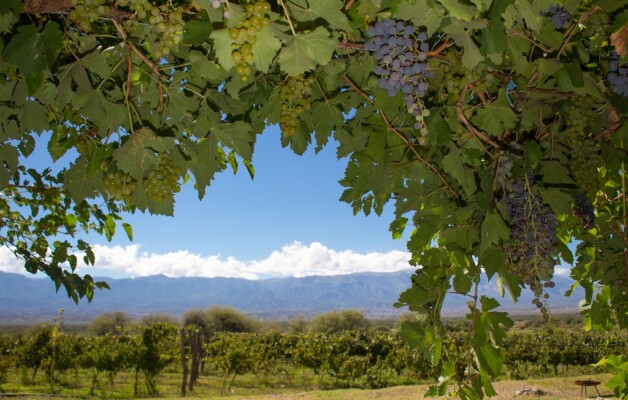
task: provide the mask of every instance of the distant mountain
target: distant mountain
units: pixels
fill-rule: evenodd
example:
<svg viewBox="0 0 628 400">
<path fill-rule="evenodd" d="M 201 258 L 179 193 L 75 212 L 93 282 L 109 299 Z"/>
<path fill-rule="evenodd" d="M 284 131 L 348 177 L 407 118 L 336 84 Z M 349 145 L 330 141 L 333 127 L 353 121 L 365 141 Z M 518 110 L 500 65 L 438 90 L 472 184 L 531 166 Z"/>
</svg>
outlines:
<svg viewBox="0 0 628 400">
<path fill-rule="evenodd" d="M 65 308 L 65 321 L 86 321 L 102 313 L 121 310 L 135 316 L 158 312 L 179 315 L 193 308 L 207 308 L 214 305 L 229 306 L 261 318 L 285 319 L 300 314 L 308 316 L 339 309 L 363 309 L 367 315 L 374 317 L 391 317 L 403 311 L 392 307 L 400 293 L 409 287 L 412 270 L 392 273 L 363 273 L 333 276 L 313 276 L 301 278 L 276 278 L 260 280 L 252 280 L 229 278 L 171 278 L 159 275 L 132 279 L 105 279 L 113 290 L 97 291 L 91 304 L 82 300 L 78 306 L 66 297 L 63 287 L 56 294 L 54 284 L 46 279 L 34 279 L 20 275 L 0 272 L 0 323 L 22 323 L 54 320 L 59 308 Z M 553 310 L 575 310 L 583 292 L 577 292 L 569 299 L 561 295 L 572 285 L 570 278 L 556 277 L 556 287 L 552 290 L 550 304 Z M 462 296 L 450 296 L 443 311 L 448 314 L 461 314 L 469 310 L 466 304 L 469 299 Z M 531 295 L 525 290 L 519 304 L 513 305 L 508 296 L 500 300 L 505 310 L 532 310 Z M 498 298 L 496 284 L 492 281 L 481 283 L 481 293 Z"/>
</svg>

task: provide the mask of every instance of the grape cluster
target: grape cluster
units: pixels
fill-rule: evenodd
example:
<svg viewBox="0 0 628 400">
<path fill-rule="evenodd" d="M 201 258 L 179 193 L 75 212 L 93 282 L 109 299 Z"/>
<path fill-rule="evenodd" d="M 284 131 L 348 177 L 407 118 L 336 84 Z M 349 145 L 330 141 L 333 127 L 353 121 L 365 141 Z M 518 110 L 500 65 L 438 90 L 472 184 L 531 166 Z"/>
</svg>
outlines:
<svg viewBox="0 0 628 400">
<path fill-rule="evenodd" d="M 426 94 L 428 89 L 427 79 L 430 77 L 429 66 L 427 62 L 429 46 L 427 42 L 428 37 L 425 32 L 416 33 L 414 27 L 403 22 L 392 19 L 385 19 L 368 28 L 367 32 L 372 38 L 365 42 L 364 46 L 366 50 L 373 51 L 377 64 L 374 70 L 375 74 L 379 76 L 378 85 L 387 91 L 389 96 L 394 96 L 399 92 L 403 93 L 408 111 L 416 118 L 415 129 L 421 130 L 422 136 L 427 135 L 427 128 L 422 120 L 429 114 L 429 110 L 425 109 L 422 99 Z"/>
<path fill-rule="evenodd" d="M 588 198 L 584 193 L 579 191 L 573 196 L 574 200 L 574 215 L 579 218 L 583 227 L 588 230 L 592 229 L 595 225 L 595 217 L 594 208 L 592 204 Z"/>
<path fill-rule="evenodd" d="M 574 98 L 572 102 L 573 106 L 567 111 L 565 123 L 567 127 L 565 131 L 568 146 L 571 148 L 571 158 L 569 162 L 569 168 L 575 180 L 579 185 L 591 199 L 595 198 L 598 185 L 597 180 L 598 172 L 598 167 L 601 162 L 601 158 L 597 143 L 592 136 L 591 131 L 595 124 L 596 115 L 595 110 L 595 106 L 590 96 Z"/>
<path fill-rule="evenodd" d="M 251 71 L 250 65 L 253 64 L 253 46 L 257 41 L 257 32 L 270 24 L 270 20 L 267 15 L 270 11 L 270 4 L 265 1 L 258 1 L 253 4 L 249 4 L 244 7 L 245 14 L 236 26 L 229 29 L 229 36 L 234 42 L 234 49 L 231 54 L 232 59 L 235 64 L 237 73 L 243 81 L 247 81 Z"/>
<path fill-rule="evenodd" d="M 109 5 L 107 5 L 107 0 L 70 0 L 69 2 L 72 7 L 69 13 L 69 17 L 77 26 L 82 31 L 91 31 L 91 23 L 97 20 L 99 17 L 109 15 L 111 10 Z"/>
<path fill-rule="evenodd" d="M 181 172 L 178 166 L 176 166 L 172 160 L 164 155 L 161 155 L 157 164 L 155 167 L 143 180 L 144 187 L 147 198 L 158 202 L 162 202 L 171 197 L 180 190 L 180 185 L 179 180 Z"/>
<path fill-rule="evenodd" d="M 531 193 L 529 186 L 534 179 L 530 176 L 515 180 L 504 200 L 510 219 L 510 226 L 511 230 L 510 241 L 504 245 L 504 251 L 512 266 L 512 272 L 529 286 L 535 296 L 533 303 L 540 308 L 544 318 L 548 318 L 548 311 L 541 298 L 545 299 L 549 297 L 545 289 L 555 286 L 552 279 L 556 262 L 554 256 L 556 252 L 556 217 L 550 208 L 545 204 L 540 196 Z"/>
<path fill-rule="evenodd" d="M 104 189 L 110 198 L 117 201 L 123 201 L 127 204 L 131 205 L 131 199 L 137 186 L 137 181 L 129 174 L 119 170 L 110 170 L 104 174 Z"/>
<path fill-rule="evenodd" d="M 563 6 L 559 5 L 551 5 L 547 11 L 540 13 L 543 15 L 550 15 L 556 29 L 561 29 L 567 26 L 572 17 L 570 12 Z"/>
<path fill-rule="evenodd" d="M 180 7 L 174 6 L 169 2 L 159 5 L 154 5 L 148 0 L 118 0 L 118 6 L 121 7 L 129 8 L 133 17 L 125 20 L 126 29 L 134 30 L 139 22 L 147 23 L 151 31 L 157 38 L 153 48 L 149 48 L 151 53 L 155 58 L 160 58 L 168 55 L 176 48 L 183 38 L 184 25 L 183 16 L 183 11 Z"/>
<path fill-rule="evenodd" d="M 225 8 L 223 12 L 223 16 L 227 19 L 231 18 L 231 11 L 229 8 L 227 0 L 214 0 L 212 1 L 211 2 L 211 6 L 216 9 L 222 7 L 220 6 L 225 6 Z"/>
<path fill-rule="evenodd" d="M 612 50 L 611 54 L 611 58 L 609 64 L 609 72 L 607 78 L 611 84 L 612 89 L 614 92 L 623 96 L 628 96 L 628 64 L 619 64 L 618 56 L 616 52 Z"/>
<path fill-rule="evenodd" d="M 282 102 L 280 109 L 280 126 L 283 136 L 293 136 L 299 124 L 299 118 L 302 113 L 311 107 L 310 99 L 311 93 L 311 87 L 314 81 L 314 76 L 304 77 L 302 74 L 301 76 L 291 77 L 284 83 L 280 87 L 280 98 Z"/>
</svg>

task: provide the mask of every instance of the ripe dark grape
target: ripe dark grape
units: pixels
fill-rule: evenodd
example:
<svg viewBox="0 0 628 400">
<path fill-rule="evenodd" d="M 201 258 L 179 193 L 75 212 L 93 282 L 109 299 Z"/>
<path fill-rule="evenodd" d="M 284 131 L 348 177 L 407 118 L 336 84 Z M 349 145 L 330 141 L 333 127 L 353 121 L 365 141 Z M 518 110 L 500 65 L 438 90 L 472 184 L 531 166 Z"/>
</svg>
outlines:
<svg viewBox="0 0 628 400">
<path fill-rule="evenodd" d="M 302 76 L 291 77 L 284 83 L 280 86 L 280 96 L 282 103 L 280 109 L 280 127 L 283 136 L 293 136 L 299 124 L 299 118 L 302 113 L 311 107 L 310 99 L 311 93 L 311 87 L 314 81 L 313 76 L 306 77 Z"/>
<path fill-rule="evenodd" d="M 544 203 L 541 197 L 530 192 L 533 177 L 524 177 L 513 182 L 510 190 L 503 200 L 509 215 L 511 232 L 509 242 L 504 245 L 504 252 L 511 264 L 513 273 L 528 285 L 534 293 L 537 307 L 542 307 L 540 298 L 544 298 L 544 287 L 551 286 L 556 261 L 555 256 L 556 250 L 555 243 L 557 239 L 557 223 L 556 218 L 549 206 Z"/>
<path fill-rule="evenodd" d="M 405 22 L 392 19 L 385 19 L 368 28 L 367 32 L 372 38 L 364 43 L 365 49 L 373 52 L 377 64 L 374 70 L 375 74 L 379 76 L 378 86 L 386 90 L 387 94 L 392 97 L 401 92 L 404 96 L 408 111 L 414 116 L 416 121 L 414 127 L 422 132 L 424 137 L 427 133 L 427 128 L 423 121 L 426 110 L 422 99 L 426 94 L 429 87 L 427 80 L 430 76 L 429 66 L 427 62 L 429 46 L 427 42 L 428 38 L 426 32 L 416 32 L 415 28 Z"/>
<path fill-rule="evenodd" d="M 611 59 L 609 63 L 609 72 L 607 78 L 611 85 L 611 87 L 614 92 L 623 96 L 628 96 L 628 64 L 619 64 L 618 56 L 616 52 L 612 50 L 611 55 Z"/>
<path fill-rule="evenodd" d="M 593 228 L 595 225 L 595 217 L 594 208 L 587 196 L 582 192 L 577 192 L 574 196 L 574 215 L 580 219 L 583 227 L 588 230 Z"/>
<path fill-rule="evenodd" d="M 551 5 L 547 11 L 540 13 L 543 15 L 549 15 L 553 22 L 556 29 L 562 29 L 568 25 L 572 17 L 570 13 L 564 6 L 558 5 Z"/>
</svg>

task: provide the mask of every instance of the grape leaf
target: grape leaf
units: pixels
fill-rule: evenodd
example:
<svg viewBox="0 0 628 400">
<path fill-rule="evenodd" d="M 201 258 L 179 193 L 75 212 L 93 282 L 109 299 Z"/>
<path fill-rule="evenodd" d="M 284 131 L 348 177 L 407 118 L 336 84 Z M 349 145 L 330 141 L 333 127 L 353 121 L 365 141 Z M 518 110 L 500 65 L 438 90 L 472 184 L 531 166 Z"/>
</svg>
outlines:
<svg viewBox="0 0 628 400">
<path fill-rule="evenodd" d="M 491 245 L 500 243 L 509 239 L 510 235 L 510 230 L 498 212 L 495 209 L 487 215 L 482 224 L 481 231 L 481 249 L 488 249 Z"/>
<path fill-rule="evenodd" d="M 473 171 L 465 167 L 462 161 L 460 150 L 456 146 L 452 144 L 448 153 L 443 159 L 442 161 L 445 171 L 455 178 L 461 185 L 469 196 L 476 192 L 477 188 L 474 177 Z"/>
<path fill-rule="evenodd" d="M 290 75 L 296 76 L 313 69 L 318 65 L 326 65 L 329 61 L 336 47 L 336 43 L 334 39 L 330 37 L 329 32 L 324 28 L 320 26 L 313 31 L 308 33 L 294 35 L 284 48 L 280 52 L 278 60 L 282 70 Z"/>
<path fill-rule="evenodd" d="M 511 108 L 506 96 L 505 89 L 503 88 L 499 90 L 498 99 L 477 110 L 477 114 L 471 120 L 476 126 L 490 135 L 495 137 L 500 136 L 507 130 L 511 130 L 516 127 L 518 119 L 517 115 Z"/>
<path fill-rule="evenodd" d="M 340 110 L 336 105 L 328 101 L 321 101 L 313 104 L 312 108 L 308 113 L 303 115 L 302 118 L 306 123 L 311 131 L 315 131 L 316 138 L 318 146 L 317 149 L 322 148 L 333 131 L 344 123 L 344 119 Z"/>
<path fill-rule="evenodd" d="M 404 1 L 400 4 L 398 14 L 400 15 L 409 16 L 415 27 L 419 28 L 421 27 L 425 27 L 428 34 L 434 34 L 438 29 L 443 19 L 443 15 L 439 8 L 434 6 L 433 4 L 429 4 L 427 0 L 418 0 L 415 4 L 411 4 L 409 1 Z"/>
<path fill-rule="evenodd" d="M 87 198 L 90 198 L 95 193 L 95 182 L 94 177 L 88 174 L 87 167 L 88 159 L 87 161 L 83 155 L 76 160 L 65 173 L 64 179 L 69 193 L 77 203 L 82 201 Z"/>
<path fill-rule="evenodd" d="M 214 126 L 211 130 L 212 135 L 215 135 L 222 144 L 234 150 L 239 155 L 245 159 L 250 161 L 252 159 L 254 138 L 250 125 L 242 121 L 238 121 L 234 123 L 224 123 Z"/>
<path fill-rule="evenodd" d="M 254 63 L 259 72 L 268 73 L 275 57 L 282 44 L 280 40 L 275 36 L 270 26 L 260 30 L 257 34 L 257 39 L 255 43 L 252 47 Z"/>
<path fill-rule="evenodd" d="M 229 36 L 229 29 L 219 29 L 213 31 L 210 36 L 213 41 L 213 45 L 217 60 L 222 68 L 228 71 L 235 67 L 235 65 L 231 56 L 233 50 L 233 46 L 234 42 Z"/>
<path fill-rule="evenodd" d="M 103 134 L 110 130 L 116 130 L 119 126 L 123 125 L 127 117 L 127 108 L 121 104 L 110 100 L 99 90 L 96 89 L 84 95 L 75 96 L 73 100 L 73 105 L 80 109 L 83 114 L 99 127 Z"/>
<path fill-rule="evenodd" d="M 346 16 L 342 11 L 344 4 L 343 0 L 294 0 L 286 2 L 290 15 L 294 17 L 295 20 L 305 22 L 314 21 L 318 19 L 325 21 L 332 28 L 336 30 L 351 31 L 352 29 Z"/>
<path fill-rule="evenodd" d="M 436 0 L 440 3 L 448 10 L 450 15 L 458 19 L 465 21 L 470 21 L 475 17 L 476 13 L 476 9 L 471 6 L 462 4 L 457 0 Z"/>
<path fill-rule="evenodd" d="M 40 33 L 36 25 L 23 25 L 18 28 L 18 33 L 11 38 L 11 41 L 4 50 L 4 55 L 8 61 L 15 65 L 26 78 L 29 85 L 29 93 L 34 93 L 43 81 L 43 75 L 46 70 L 56 62 L 57 55 L 63 47 L 63 35 L 56 22 L 49 22 Z"/>
<path fill-rule="evenodd" d="M 449 35 L 454 40 L 456 44 L 464 49 L 462 60 L 465 67 L 470 70 L 474 69 L 478 64 L 484 60 L 484 56 L 481 54 L 480 50 L 472 37 L 473 29 L 471 28 L 465 30 L 461 25 L 459 20 L 452 20 L 449 24 L 443 27 L 443 31 Z M 481 28 L 480 24 L 477 28 Z"/>
</svg>

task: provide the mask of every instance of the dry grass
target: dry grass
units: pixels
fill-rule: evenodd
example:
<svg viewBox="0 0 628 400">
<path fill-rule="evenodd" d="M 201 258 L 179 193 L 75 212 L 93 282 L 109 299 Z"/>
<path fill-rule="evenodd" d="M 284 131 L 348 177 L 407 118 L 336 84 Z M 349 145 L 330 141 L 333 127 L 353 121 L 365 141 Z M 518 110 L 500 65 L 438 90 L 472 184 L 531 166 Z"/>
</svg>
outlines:
<svg viewBox="0 0 628 400">
<path fill-rule="evenodd" d="M 498 395 L 490 399 L 494 400 L 531 399 L 538 400 L 582 400 L 581 388 L 573 382 L 579 379 L 593 379 L 605 382 L 610 377 L 606 375 L 580 377 L 532 379 L 523 381 L 498 381 L 494 385 Z M 400 386 L 377 390 L 362 390 L 354 389 L 323 391 L 314 391 L 295 394 L 276 394 L 257 396 L 236 396 L 228 397 L 229 400 L 348 400 L 419 400 L 431 399 L 423 396 L 428 386 Z M 523 389 L 541 389 L 546 395 L 516 394 Z M 603 398 L 614 398 L 609 390 L 602 385 L 597 386 Z M 586 390 L 589 397 L 595 398 L 597 394 L 595 388 L 591 387 Z"/>
<path fill-rule="evenodd" d="M 203 394 L 197 393 L 184 398 L 167 395 L 153 400 L 183 400 L 214 399 L 237 400 L 423 400 L 432 399 L 424 396 L 428 385 L 416 385 L 414 386 L 399 386 L 375 390 L 348 389 L 338 390 L 320 390 L 288 393 L 279 389 L 274 394 L 254 395 L 236 395 L 220 396 L 207 393 Z M 519 381 L 509 380 L 495 382 L 494 386 L 498 395 L 489 399 L 496 400 L 582 400 L 581 388 L 573 382 L 580 379 L 593 379 L 603 382 L 597 387 L 604 399 L 615 399 L 610 391 L 604 385 L 611 375 L 594 375 L 590 376 L 532 379 Z M 11 398 L 17 400 L 37 400 L 50 399 L 69 400 L 73 397 L 46 397 L 34 395 L 25 395 Z M 524 389 L 541 389 L 545 395 L 523 394 L 517 394 Z M 587 391 L 589 398 L 596 398 L 597 394 L 595 388 L 591 387 Z M 0 398 L 4 397 L 0 392 Z"/>
</svg>

